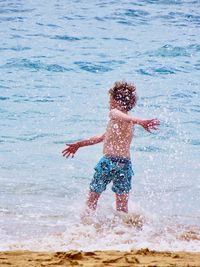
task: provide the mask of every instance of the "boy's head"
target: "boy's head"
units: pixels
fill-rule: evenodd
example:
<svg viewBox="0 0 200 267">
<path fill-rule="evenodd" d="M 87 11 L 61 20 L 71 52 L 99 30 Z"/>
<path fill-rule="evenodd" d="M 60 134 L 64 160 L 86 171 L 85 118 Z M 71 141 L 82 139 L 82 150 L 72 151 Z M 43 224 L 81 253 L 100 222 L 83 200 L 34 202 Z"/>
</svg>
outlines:
<svg viewBox="0 0 200 267">
<path fill-rule="evenodd" d="M 120 106 L 123 110 L 128 111 L 132 109 L 136 104 L 137 101 L 136 88 L 134 85 L 135 84 L 128 83 L 124 81 L 116 81 L 114 85 L 109 91 L 110 96 L 116 101 L 118 102 Z"/>
</svg>

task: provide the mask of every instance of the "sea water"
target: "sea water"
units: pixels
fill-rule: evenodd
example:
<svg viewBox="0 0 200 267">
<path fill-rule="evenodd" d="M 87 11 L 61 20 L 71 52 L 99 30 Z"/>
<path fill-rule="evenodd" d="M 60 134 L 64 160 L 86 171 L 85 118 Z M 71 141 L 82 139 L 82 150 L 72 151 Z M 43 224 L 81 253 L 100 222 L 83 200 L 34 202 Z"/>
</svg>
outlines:
<svg viewBox="0 0 200 267">
<path fill-rule="evenodd" d="M 200 251 L 200 167 L 199 159 L 200 136 L 200 0 L 141 0 L 134 1 L 113 0 L 108 1 L 98 0 L 90 1 L 78 0 L 66 1 L 62 0 L 42 1 L 9 0 L 0 2 L 0 70 L 1 74 L 0 81 L 0 250 L 27 249 L 37 250 L 96 249 L 116 249 L 125 250 L 143 248 L 162 250 L 175 250 Z M 104 132 L 108 118 L 108 90 L 115 81 L 124 79 L 135 83 L 138 95 L 138 106 L 131 111 L 131 115 L 147 119 L 158 118 L 161 122 L 160 131 L 150 134 L 137 125 L 131 148 L 131 155 L 135 174 L 133 178 L 129 206 L 130 214 L 128 218 L 116 213 L 114 195 L 109 185 L 100 200 L 96 215 L 87 221 L 81 220 L 90 181 L 93 175 L 95 165 L 102 156 L 102 144 L 80 149 L 73 159 L 64 159 L 61 153 L 66 144 Z"/>
</svg>

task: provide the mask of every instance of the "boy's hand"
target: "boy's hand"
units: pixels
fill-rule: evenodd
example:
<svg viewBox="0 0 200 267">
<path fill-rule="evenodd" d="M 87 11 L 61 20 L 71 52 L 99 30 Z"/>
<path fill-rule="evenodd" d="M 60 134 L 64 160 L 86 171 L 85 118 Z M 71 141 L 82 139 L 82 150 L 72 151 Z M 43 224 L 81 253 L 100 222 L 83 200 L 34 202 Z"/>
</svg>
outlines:
<svg viewBox="0 0 200 267">
<path fill-rule="evenodd" d="M 140 122 L 140 125 L 147 131 L 151 133 L 151 130 L 159 130 L 156 126 L 160 125 L 160 123 L 158 119 L 152 119 L 150 120 L 142 120 L 142 122 Z"/>
<path fill-rule="evenodd" d="M 67 157 L 72 156 L 73 159 L 74 155 L 78 149 L 79 147 L 80 146 L 76 143 L 71 143 L 73 144 L 66 144 L 66 146 L 69 146 L 67 148 L 62 151 L 63 157 L 69 158 Z"/>
</svg>

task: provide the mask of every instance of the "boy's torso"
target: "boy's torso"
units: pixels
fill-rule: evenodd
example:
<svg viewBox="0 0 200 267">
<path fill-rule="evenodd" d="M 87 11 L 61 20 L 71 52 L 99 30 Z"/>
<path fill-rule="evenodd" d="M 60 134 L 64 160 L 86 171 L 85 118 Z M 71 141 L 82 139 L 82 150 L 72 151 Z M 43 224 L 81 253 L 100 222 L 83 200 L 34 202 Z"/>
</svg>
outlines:
<svg viewBox="0 0 200 267">
<path fill-rule="evenodd" d="M 113 156 L 118 156 L 123 157 L 130 158 L 130 145 L 133 137 L 134 129 L 133 124 L 129 122 L 125 122 L 121 120 L 111 119 L 108 123 L 108 124 L 105 136 L 104 141 L 103 153 L 106 155 Z"/>
</svg>

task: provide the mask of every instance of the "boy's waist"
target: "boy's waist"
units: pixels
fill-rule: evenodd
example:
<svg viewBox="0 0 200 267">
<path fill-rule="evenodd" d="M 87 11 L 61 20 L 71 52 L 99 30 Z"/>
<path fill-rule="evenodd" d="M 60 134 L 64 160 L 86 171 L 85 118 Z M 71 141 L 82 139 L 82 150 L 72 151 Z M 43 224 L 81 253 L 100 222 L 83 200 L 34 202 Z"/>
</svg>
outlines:
<svg viewBox="0 0 200 267">
<path fill-rule="evenodd" d="M 126 163 L 124 164 L 128 163 L 131 163 L 131 159 L 127 157 L 119 156 L 112 155 L 104 154 L 104 158 L 105 157 L 112 161 L 113 162 L 122 163 Z"/>
</svg>

